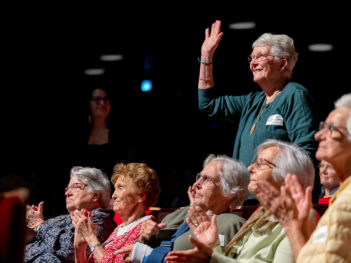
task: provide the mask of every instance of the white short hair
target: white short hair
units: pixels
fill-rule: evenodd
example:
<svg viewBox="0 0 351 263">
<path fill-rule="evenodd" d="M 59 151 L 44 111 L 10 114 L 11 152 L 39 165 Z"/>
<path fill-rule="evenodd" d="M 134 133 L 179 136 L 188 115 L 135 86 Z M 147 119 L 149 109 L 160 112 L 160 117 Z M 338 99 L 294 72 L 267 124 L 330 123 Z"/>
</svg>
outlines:
<svg viewBox="0 0 351 263">
<path fill-rule="evenodd" d="M 287 35 L 283 34 L 278 34 L 264 33 L 252 44 L 252 48 L 255 48 L 257 46 L 262 46 L 262 45 L 266 46 L 266 45 L 271 47 L 270 51 L 272 55 L 278 57 L 287 59 L 288 63 L 287 68 L 292 75 L 292 73 L 294 68 L 296 64 L 298 57 L 298 53 L 296 52 L 293 39 Z"/>
<path fill-rule="evenodd" d="M 335 100 L 334 106 L 335 104 L 335 108 L 345 107 L 351 110 L 351 93 L 349 93 L 342 95 L 336 102 Z M 347 129 L 349 134 L 348 138 L 351 142 L 351 112 L 347 121 Z"/>
</svg>

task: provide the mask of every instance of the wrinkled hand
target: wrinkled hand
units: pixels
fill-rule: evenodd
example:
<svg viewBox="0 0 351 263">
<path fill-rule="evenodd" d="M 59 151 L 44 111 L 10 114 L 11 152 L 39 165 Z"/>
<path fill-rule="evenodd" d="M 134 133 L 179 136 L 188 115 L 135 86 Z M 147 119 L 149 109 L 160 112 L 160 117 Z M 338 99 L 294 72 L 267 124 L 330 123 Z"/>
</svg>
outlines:
<svg viewBox="0 0 351 263">
<path fill-rule="evenodd" d="M 205 33 L 205 39 L 202 45 L 201 50 L 202 56 L 204 56 L 208 57 L 212 59 L 214 53 L 219 44 L 220 41 L 223 35 L 223 32 L 221 32 L 221 21 L 217 20 L 211 25 L 211 30 L 208 28 L 206 28 Z"/>
<path fill-rule="evenodd" d="M 266 209 L 270 211 L 278 218 L 280 222 L 283 226 L 287 226 L 294 221 L 298 223 L 299 227 L 303 227 L 303 226 L 308 218 L 309 212 L 312 205 L 311 198 L 311 187 L 309 187 L 304 191 L 296 176 L 295 175 L 287 174 L 285 181 L 285 185 L 281 186 L 280 193 L 274 186 L 267 182 L 263 181 L 257 182 L 257 192 L 256 196 L 259 201 Z"/>
<path fill-rule="evenodd" d="M 285 226 L 297 219 L 298 214 L 295 202 L 289 193 L 283 185 L 280 192 L 272 185 L 268 182 L 264 181 L 257 181 L 257 191 L 256 196 L 259 201 L 266 209 L 274 214 L 278 219 L 283 226 Z"/>
<path fill-rule="evenodd" d="M 32 206 L 27 205 L 26 208 L 26 226 L 31 229 L 37 232 L 36 227 L 44 223 L 43 210 L 43 206 L 44 202 L 42 201 L 37 205 L 39 206 L 31 205 Z"/>
<path fill-rule="evenodd" d="M 219 243 L 218 231 L 216 223 L 216 215 L 213 216 L 211 220 L 208 217 L 204 210 L 203 210 L 198 206 L 194 206 L 189 208 L 188 214 L 189 216 L 186 221 L 193 232 L 197 240 L 201 240 L 204 245 L 208 247 L 212 248 L 216 247 Z"/>
<path fill-rule="evenodd" d="M 160 230 L 166 227 L 167 225 L 164 223 L 159 223 L 159 224 L 151 220 L 146 220 L 142 225 L 140 233 L 139 240 L 141 242 L 145 242 L 143 241 L 148 240 L 154 235 L 158 235 Z"/>
<path fill-rule="evenodd" d="M 187 192 L 190 204 L 190 207 L 194 205 L 195 195 L 195 191 L 196 191 L 194 187 L 193 186 L 189 186 L 188 189 L 188 191 Z"/>
<path fill-rule="evenodd" d="M 84 209 L 80 210 L 82 211 L 75 210 L 72 215 L 72 222 L 75 228 L 74 242 L 74 246 L 77 247 L 81 244 L 86 242 L 86 238 L 90 235 L 92 234 L 96 235 L 96 229 L 94 224 L 93 224 L 91 212 Z"/>
<path fill-rule="evenodd" d="M 312 187 L 310 186 L 308 187 L 304 190 L 298 179 L 296 175 L 288 174 L 285 179 L 285 188 L 287 188 L 292 197 L 295 201 L 296 207 L 298 211 L 298 217 L 299 221 L 306 221 L 308 218 L 310 210 L 312 207 Z"/>
<path fill-rule="evenodd" d="M 189 236 L 189 239 L 191 243 L 195 246 L 193 249 L 181 251 L 173 251 L 169 252 L 165 259 L 167 263 L 180 262 L 189 263 L 187 262 L 193 263 L 208 262 L 211 256 L 213 251 L 212 248 L 208 247 L 201 242 L 198 241 L 191 236 Z"/>
<path fill-rule="evenodd" d="M 131 262 L 132 251 L 133 251 L 135 245 L 134 244 L 130 244 L 132 245 L 129 245 L 125 247 L 120 249 L 113 252 L 114 255 L 122 254 L 126 254 L 123 256 L 123 260 L 126 262 Z"/>
</svg>

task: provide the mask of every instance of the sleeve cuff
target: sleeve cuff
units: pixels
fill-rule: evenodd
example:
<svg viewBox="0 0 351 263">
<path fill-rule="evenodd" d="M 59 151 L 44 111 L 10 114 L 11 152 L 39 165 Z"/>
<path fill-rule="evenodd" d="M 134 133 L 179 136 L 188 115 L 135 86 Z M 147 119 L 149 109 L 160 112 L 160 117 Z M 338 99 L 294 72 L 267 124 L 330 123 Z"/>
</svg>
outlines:
<svg viewBox="0 0 351 263">
<path fill-rule="evenodd" d="M 138 242 L 136 242 L 134 246 L 134 248 L 132 252 L 132 256 L 131 261 L 135 263 L 142 263 L 144 257 L 150 255 L 153 250 L 152 248 L 142 243 Z"/>
</svg>

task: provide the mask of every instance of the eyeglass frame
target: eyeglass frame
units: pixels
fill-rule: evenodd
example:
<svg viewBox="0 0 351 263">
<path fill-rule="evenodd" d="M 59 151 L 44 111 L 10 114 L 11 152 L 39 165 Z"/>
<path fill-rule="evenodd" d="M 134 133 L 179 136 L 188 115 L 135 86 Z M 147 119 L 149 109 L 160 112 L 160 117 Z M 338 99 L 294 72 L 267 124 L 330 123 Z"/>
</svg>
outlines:
<svg viewBox="0 0 351 263">
<path fill-rule="evenodd" d="M 202 180 L 202 184 L 205 184 L 207 182 L 211 182 L 216 185 L 217 182 L 219 182 L 219 180 L 217 180 L 207 175 L 202 175 L 201 173 L 197 173 L 196 178 L 196 182 L 200 181 L 201 180 Z"/>
<path fill-rule="evenodd" d="M 95 104 L 100 104 L 102 100 L 105 104 L 109 104 L 111 103 L 111 99 L 108 97 L 93 96 L 90 101 L 93 102 L 97 103 Z"/>
<path fill-rule="evenodd" d="M 247 60 L 248 58 L 248 62 L 250 65 L 252 61 L 255 60 L 256 62 L 260 62 L 267 58 L 267 57 L 271 56 L 275 58 L 276 57 L 282 59 L 284 58 L 282 57 L 281 57 L 269 54 L 267 55 L 260 54 L 262 55 L 256 56 L 252 56 L 254 57 L 250 56 L 252 55 L 248 56 Z"/>
<path fill-rule="evenodd" d="M 75 193 L 79 191 L 80 190 L 84 190 L 87 185 L 88 184 L 80 183 L 75 183 L 70 186 L 68 186 L 64 188 L 65 192 L 65 193 L 69 190 L 73 193 Z"/>
<path fill-rule="evenodd" d="M 333 122 L 328 122 L 330 123 L 323 121 L 322 120 L 319 124 L 319 131 L 321 131 L 326 128 L 327 128 L 330 133 L 330 135 L 333 135 L 334 131 L 338 131 L 340 134 L 344 134 L 339 130 L 346 130 L 348 133 L 348 129 L 346 127 L 336 126 L 335 126 Z"/>
<path fill-rule="evenodd" d="M 276 164 L 275 164 L 272 162 L 271 162 L 264 158 L 261 158 L 257 159 L 250 164 L 255 166 L 254 167 L 254 168 L 260 170 L 260 169 L 264 163 L 262 162 L 266 162 L 267 167 L 269 165 L 270 165 L 274 167 L 275 168 L 277 168 Z M 258 162 L 259 160 L 263 160 L 261 162 L 263 163 L 259 164 Z"/>
</svg>

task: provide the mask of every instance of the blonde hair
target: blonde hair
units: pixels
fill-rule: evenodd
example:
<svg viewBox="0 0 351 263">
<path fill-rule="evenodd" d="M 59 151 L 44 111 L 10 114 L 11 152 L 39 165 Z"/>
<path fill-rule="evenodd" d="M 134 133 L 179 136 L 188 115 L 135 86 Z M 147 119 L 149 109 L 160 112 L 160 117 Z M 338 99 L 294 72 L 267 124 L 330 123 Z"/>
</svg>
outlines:
<svg viewBox="0 0 351 263">
<path fill-rule="evenodd" d="M 145 207 L 148 208 L 156 204 L 161 190 L 159 185 L 159 181 L 156 172 L 145 163 L 129 163 L 127 164 L 121 163 L 114 165 L 111 181 L 114 185 L 119 177 L 127 177 L 131 178 L 137 189 L 138 193 L 142 193 L 146 195 L 144 203 Z"/>
</svg>

